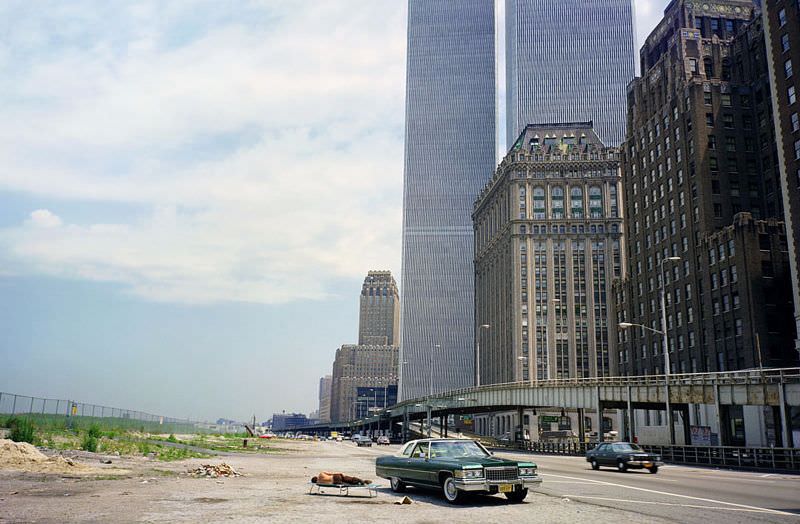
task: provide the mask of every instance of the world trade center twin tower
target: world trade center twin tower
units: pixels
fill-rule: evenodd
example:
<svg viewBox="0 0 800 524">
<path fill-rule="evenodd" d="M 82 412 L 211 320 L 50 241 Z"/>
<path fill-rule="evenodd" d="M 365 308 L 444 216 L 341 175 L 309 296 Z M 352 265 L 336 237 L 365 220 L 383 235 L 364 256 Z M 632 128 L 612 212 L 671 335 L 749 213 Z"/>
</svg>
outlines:
<svg viewBox="0 0 800 524">
<path fill-rule="evenodd" d="M 635 72 L 632 0 L 505 0 L 505 64 L 497 64 L 495 0 L 409 0 L 403 233 L 401 343 L 399 396 L 404 399 L 475 385 L 475 337 L 481 321 L 474 316 L 474 251 L 472 215 L 476 199 L 495 171 L 497 159 L 497 67 L 505 67 L 505 141 L 510 147 L 528 124 L 591 121 L 598 136 L 608 146 L 621 144 L 625 131 L 625 89 Z"/>
</svg>

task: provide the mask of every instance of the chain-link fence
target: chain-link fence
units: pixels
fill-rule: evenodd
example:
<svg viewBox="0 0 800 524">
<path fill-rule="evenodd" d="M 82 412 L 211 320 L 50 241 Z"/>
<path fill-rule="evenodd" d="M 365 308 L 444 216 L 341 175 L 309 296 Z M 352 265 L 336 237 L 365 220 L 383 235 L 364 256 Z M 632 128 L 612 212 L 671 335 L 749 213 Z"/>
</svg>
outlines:
<svg viewBox="0 0 800 524">
<path fill-rule="evenodd" d="M 104 429 L 128 429 L 151 433 L 175 433 L 224 432 L 228 431 L 228 427 L 184 419 L 180 419 L 131 410 L 84 403 L 60 399 L 47 399 L 0 392 L 0 417 L 7 418 L 14 417 L 31 419 L 38 427 L 87 427 L 95 423 Z"/>
</svg>

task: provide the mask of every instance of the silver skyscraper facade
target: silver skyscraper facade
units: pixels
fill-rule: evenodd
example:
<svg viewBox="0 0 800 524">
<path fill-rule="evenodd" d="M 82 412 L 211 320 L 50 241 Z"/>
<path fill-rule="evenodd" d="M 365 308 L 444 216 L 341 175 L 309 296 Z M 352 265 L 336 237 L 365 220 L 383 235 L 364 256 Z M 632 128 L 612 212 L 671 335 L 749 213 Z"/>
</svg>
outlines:
<svg viewBox="0 0 800 524">
<path fill-rule="evenodd" d="M 404 296 L 401 315 L 400 399 L 406 399 L 428 394 L 432 381 L 434 393 L 474 384 L 474 288 L 472 211 L 474 200 L 495 168 L 495 33 L 493 0 L 409 0 L 404 193 L 402 290 Z"/>
<path fill-rule="evenodd" d="M 527 125 L 560 122 L 592 121 L 596 133 L 606 146 L 617 147 L 625 140 L 626 114 L 626 86 L 635 77 L 635 50 L 632 0 L 506 0 L 505 26 L 506 32 L 506 143 L 510 147 Z"/>
</svg>

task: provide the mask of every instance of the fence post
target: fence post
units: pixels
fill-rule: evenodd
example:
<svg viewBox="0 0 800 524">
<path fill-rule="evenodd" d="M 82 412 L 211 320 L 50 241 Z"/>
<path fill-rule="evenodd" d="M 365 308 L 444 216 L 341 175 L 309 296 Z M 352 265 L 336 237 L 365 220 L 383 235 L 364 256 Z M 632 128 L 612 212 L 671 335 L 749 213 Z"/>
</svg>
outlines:
<svg viewBox="0 0 800 524">
<path fill-rule="evenodd" d="M 13 400 L 12 409 L 11 414 L 13 415 L 17 412 L 15 412 L 17 397 L 17 396 L 15 393 Z"/>
</svg>

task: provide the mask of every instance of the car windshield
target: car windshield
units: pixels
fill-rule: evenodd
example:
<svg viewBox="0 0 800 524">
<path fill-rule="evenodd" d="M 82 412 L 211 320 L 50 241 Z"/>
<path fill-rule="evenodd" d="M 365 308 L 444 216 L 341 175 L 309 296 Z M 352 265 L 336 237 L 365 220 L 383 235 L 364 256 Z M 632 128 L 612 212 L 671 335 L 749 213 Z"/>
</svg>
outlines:
<svg viewBox="0 0 800 524">
<path fill-rule="evenodd" d="M 614 451 L 623 452 L 630 451 L 634 451 L 638 452 L 643 451 L 639 446 L 635 444 L 623 443 L 618 443 L 613 445 Z"/>
<path fill-rule="evenodd" d="M 431 458 L 452 458 L 475 457 L 486 457 L 490 455 L 475 441 L 453 441 L 431 442 Z"/>
</svg>

